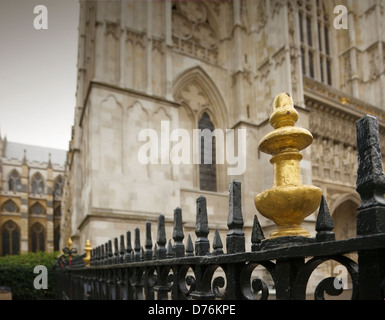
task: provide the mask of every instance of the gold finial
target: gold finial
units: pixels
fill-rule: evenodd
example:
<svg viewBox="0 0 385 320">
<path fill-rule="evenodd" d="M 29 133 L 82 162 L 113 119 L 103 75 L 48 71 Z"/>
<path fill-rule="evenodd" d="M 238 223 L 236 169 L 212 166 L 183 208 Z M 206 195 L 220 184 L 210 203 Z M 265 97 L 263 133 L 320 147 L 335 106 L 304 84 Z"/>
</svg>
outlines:
<svg viewBox="0 0 385 320">
<path fill-rule="evenodd" d="M 72 241 L 71 236 L 68 240 L 67 245 L 69 250 L 73 249 L 72 248 Z"/>
<path fill-rule="evenodd" d="M 83 257 L 84 264 L 85 262 L 86 267 L 89 267 L 90 266 L 91 254 L 91 250 L 94 248 L 92 248 L 89 240 L 87 240 L 86 243 L 86 245 L 84 250 L 86 251 L 86 255 L 84 259 Z"/>
<path fill-rule="evenodd" d="M 340 102 L 344 105 L 346 105 L 350 103 L 349 98 L 345 97 L 341 97 L 340 100 Z"/>
<path fill-rule="evenodd" d="M 299 163 L 303 156 L 298 152 L 309 146 L 312 142 L 313 138 L 310 132 L 303 128 L 293 127 L 298 119 L 298 113 L 293 106 L 293 101 L 290 95 L 286 93 L 281 93 L 274 99 L 274 111 L 270 118 L 270 124 L 276 129 L 262 138 L 259 147 L 260 151 L 273 155 L 270 161 L 273 165 L 274 175 L 273 187 L 259 194 L 255 198 L 255 203 L 256 207 L 261 214 L 267 218 L 273 221 L 278 225 L 278 229 L 272 232 L 270 236 L 272 238 L 287 236 L 301 236 L 310 237 L 309 233 L 300 226 L 305 217 L 306 217 L 316 210 L 320 203 L 322 194 L 322 190 L 314 186 L 303 185 L 301 179 Z"/>
</svg>

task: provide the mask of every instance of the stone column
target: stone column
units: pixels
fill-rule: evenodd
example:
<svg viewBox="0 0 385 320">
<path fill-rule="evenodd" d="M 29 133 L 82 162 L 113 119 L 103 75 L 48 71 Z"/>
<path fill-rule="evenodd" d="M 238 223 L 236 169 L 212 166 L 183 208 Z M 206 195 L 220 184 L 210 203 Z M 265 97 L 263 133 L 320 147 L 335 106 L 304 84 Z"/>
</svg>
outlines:
<svg viewBox="0 0 385 320">
<path fill-rule="evenodd" d="M 146 52 L 147 62 L 146 60 L 147 68 L 147 85 L 146 90 L 147 94 L 152 95 L 152 90 L 153 92 L 152 85 L 152 1 L 147 1 L 147 43 Z"/>
<path fill-rule="evenodd" d="M 165 18 L 165 37 L 166 45 L 165 54 L 165 58 L 166 80 L 165 78 L 166 84 L 166 99 L 173 100 L 172 92 L 173 86 L 172 63 L 172 52 L 173 48 L 172 35 L 172 4 L 169 0 L 164 2 Z"/>
<path fill-rule="evenodd" d="M 234 71 L 233 75 L 235 90 L 235 102 L 237 106 L 234 110 L 236 113 L 233 120 L 237 121 L 242 119 L 244 112 L 245 108 L 244 103 L 244 88 L 242 79 L 243 79 L 243 69 L 242 40 L 242 32 L 241 9 L 241 4 L 239 0 L 234 0 L 233 4 L 234 20 L 233 42 L 234 50 L 234 56 L 233 65 Z M 238 111 L 241 110 L 241 112 Z"/>
<path fill-rule="evenodd" d="M 126 37 L 125 24 L 126 18 L 124 1 L 122 1 L 120 5 L 121 6 L 120 11 L 121 9 L 120 24 L 120 53 L 119 58 L 120 56 L 119 71 L 119 83 L 121 87 L 125 87 L 127 85 L 124 83 L 126 68 L 125 60 L 126 54 Z"/>
<path fill-rule="evenodd" d="M 95 40 L 95 80 L 100 81 L 104 80 L 104 57 L 105 47 L 105 30 L 106 26 L 103 20 L 104 10 L 104 1 L 98 1 L 97 4 L 97 9 L 96 26 L 95 37 L 94 42 Z"/>
<path fill-rule="evenodd" d="M 350 42 L 350 46 L 349 50 L 350 50 L 349 56 L 350 54 L 351 76 L 351 92 L 354 97 L 359 98 L 359 78 L 357 68 L 357 52 L 355 46 L 356 48 L 356 36 L 354 22 L 355 22 L 354 17 L 354 13 L 351 9 L 348 14 L 348 29 Z M 352 8 L 353 6 L 353 1 L 349 0 L 348 1 L 348 8 Z"/>
</svg>

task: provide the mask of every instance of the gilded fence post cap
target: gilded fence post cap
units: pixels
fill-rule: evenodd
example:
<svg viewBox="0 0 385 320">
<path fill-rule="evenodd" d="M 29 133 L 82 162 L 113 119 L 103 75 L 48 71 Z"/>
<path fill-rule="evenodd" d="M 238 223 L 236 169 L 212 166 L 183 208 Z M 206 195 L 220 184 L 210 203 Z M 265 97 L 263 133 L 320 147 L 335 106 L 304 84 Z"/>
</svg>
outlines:
<svg viewBox="0 0 385 320">
<path fill-rule="evenodd" d="M 85 249 L 84 249 L 86 253 L 85 259 L 84 257 L 83 259 L 84 264 L 85 262 L 86 267 L 89 267 L 90 266 L 91 256 L 91 252 L 93 248 L 92 248 L 89 240 L 87 240 L 86 243 Z"/>
<path fill-rule="evenodd" d="M 270 123 L 274 130 L 263 137 L 259 145 L 259 151 L 272 155 L 270 162 L 273 164 L 274 178 L 272 188 L 261 193 L 255 197 L 255 206 L 260 213 L 267 218 L 273 221 L 278 225 L 278 229 L 271 233 L 270 238 L 274 238 L 286 236 L 301 236 L 308 237 L 310 236 L 307 230 L 303 229 L 300 225 L 306 217 L 315 211 L 320 204 L 322 194 L 322 190 L 314 186 L 303 185 L 301 180 L 300 163 L 302 156 L 299 151 L 303 150 L 311 144 L 313 139 L 311 134 L 308 130 L 294 126 L 298 119 L 298 114 L 293 105 L 293 101 L 290 95 L 286 93 L 282 93 L 277 95 L 274 101 L 274 110 L 270 118 Z"/>
<path fill-rule="evenodd" d="M 274 107 L 274 111 L 270 117 L 269 121 L 271 125 L 272 125 L 274 129 L 285 126 L 294 126 L 298 119 L 298 112 L 294 109 L 293 105 L 293 101 L 290 95 L 286 93 L 282 93 L 277 95 L 273 102 Z"/>
<path fill-rule="evenodd" d="M 72 248 L 72 241 L 71 237 L 69 237 L 67 243 L 68 249 L 71 250 Z"/>
</svg>

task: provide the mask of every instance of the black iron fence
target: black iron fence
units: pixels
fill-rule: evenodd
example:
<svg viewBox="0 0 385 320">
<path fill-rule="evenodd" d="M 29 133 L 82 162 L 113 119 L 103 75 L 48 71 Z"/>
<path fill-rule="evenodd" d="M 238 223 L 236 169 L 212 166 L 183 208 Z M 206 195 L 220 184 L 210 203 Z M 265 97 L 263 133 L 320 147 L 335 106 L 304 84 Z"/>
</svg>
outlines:
<svg viewBox="0 0 385 320">
<path fill-rule="evenodd" d="M 266 239 L 255 215 L 251 239 L 251 251 L 246 253 L 241 202 L 241 183 L 234 180 L 230 185 L 229 200 L 228 230 L 225 241 L 226 251 L 217 229 L 210 245 L 208 238 L 209 231 L 205 197 L 201 196 L 196 201 L 196 239 L 194 244 L 190 236 L 185 239 L 182 220 L 182 212 L 180 208 L 175 209 L 172 239 L 167 241 L 164 215 L 159 216 L 156 243 L 151 239 L 151 222 L 146 222 L 146 240 L 143 248 L 140 242 L 139 228 L 135 229 L 132 247 L 130 231 L 111 241 L 92 249 L 89 267 L 83 261 L 85 254 L 73 259 L 71 267 L 58 268 L 58 298 L 73 299 L 161 300 L 172 299 L 179 300 L 202 299 L 247 300 L 272 298 L 294 300 L 306 299 L 309 280 L 315 269 L 326 261 L 333 261 L 345 267 L 351 282 L 350 299 L 385 299 L 385 176 L 382 169 L 382 157 L 379 147 L 379 129 L 378 120 L 370 115 L 357 122 L 358 173 L 357 186 L 362 202 L 358 208 L 356 237 L 345 240 L 335 240 L 333 230 L 334 226 L 326 201 L 322 198 L 315 227 L 317 235 L 313 238 L 289 236 L 272 239 Z M 329 277 L 317 283 L 314 290 L 314 299 L 324 299 L 325 295 L 339 295 L 344 292 L 339 278 Z M 357 253 L 358 263 L 347 257 L 349 253 Z"/>
</svg>

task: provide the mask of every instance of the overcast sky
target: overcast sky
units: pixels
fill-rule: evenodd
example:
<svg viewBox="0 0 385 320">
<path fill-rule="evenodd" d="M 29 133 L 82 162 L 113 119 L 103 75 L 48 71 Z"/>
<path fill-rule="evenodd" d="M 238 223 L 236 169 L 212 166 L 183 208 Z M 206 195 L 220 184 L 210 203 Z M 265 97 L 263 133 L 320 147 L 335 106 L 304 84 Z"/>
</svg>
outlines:
<svg viewBox="0 0 385 320">
<path fill-rule="evenodd" d="M 9 141 L 62 149 L 68 149 L 74 117 L 76 85 L 77 43 L 78 38 L 79 0 L 0 0 L 0 132 L 2 137 L 6 136 Z M 42 29 L 38 30 L 34 28 L 34 20 L 39 14 L 33 12 L 36 5 L 44 5 L 48 12 L 48 29 Z"/>
</svg>

